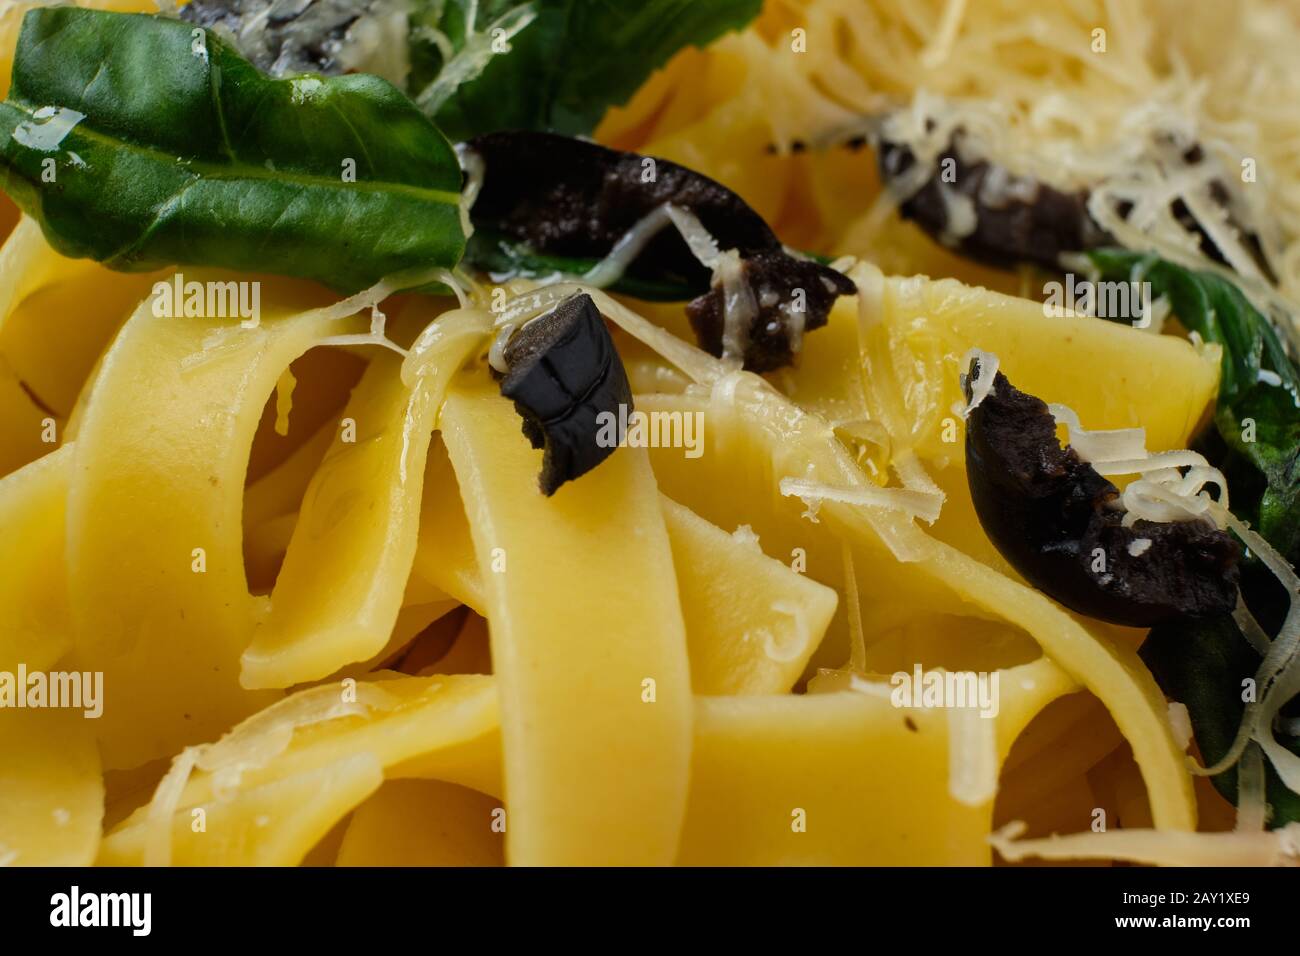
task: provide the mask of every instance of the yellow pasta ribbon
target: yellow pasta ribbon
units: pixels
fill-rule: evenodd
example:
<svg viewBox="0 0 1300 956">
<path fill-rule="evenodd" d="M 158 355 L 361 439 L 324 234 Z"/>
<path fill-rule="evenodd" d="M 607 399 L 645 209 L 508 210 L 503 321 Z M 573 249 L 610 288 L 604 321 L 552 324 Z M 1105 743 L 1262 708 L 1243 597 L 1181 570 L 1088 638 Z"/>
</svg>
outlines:
<svg viewBox="0 0 1300 956">
<path fill-rule="evenodd" d="M 396 622 L 415 552 L 427 451 L 447 382 L 485 338 L 491 323 L 486 314 L 465 310 L 439 316 L 437 345 L 407 361 L 420 370 L 407 385 L 402 374 L 403 359 L 386 352 L 375 357 L 354 392 L 342 418 L 355 430 L 354 440 L 332 442 L 307 488 L 292 539 L 272 595 L 269 615 L 261 621 L 242 659 L 241 683 L 250 688 L 282 687 L 326 677 L 344 665 L 371 657 L 385 648 Z"/>
<path fill-rule="evenodd" d="M 951 712 L 936 708 L 900 710 L 889 700 L 889 685 L 880 683 L 873 692 L 844 691 L 800 696 L 699 698 L 696 711 L 696 744 L 692 762 L 691 797 L 678 862 L 687 865 L 988 865 L 991 854 L 987 839 L 992 824 L 993 800 L 972 807 L 955 800 L 950 791 L 951 749 L 962 745 L 951 737 Z M 1049 662 L 1044 660 L 999 672 L 1001 708 L 996 717 L 972 716 L 991 735 L 999 763 L 1016 737 L 1047 702 L 1074 689 L 1073 681 Z"/>
<path fill-rule="evenodd" d="M 219 759 L 220 743 L 199 755 L 200 770 L 183 788 L 170 815 L 164 817 L 175 863 L 295 864 L 374 788 L 377 766 L 390 783 L 358 808 L 339 851 L 339 864 L 416 863 L 497 863 L 501 828 L 508 834 L 534 818 L 518 792 L 507 808 L 495 798 L 502 792 L 496 678 L 459 676 L 428 678 L 394 677 L 357 684 L 354 707 L 339 703 L 346 685 L 328 685 L 299 693 L 232 732 Z M 953 712 L 936 709 L 899 710 L 890 702 L 888 686 L 872 683 L 858 691 L 692 699 L 696 720 L 685 828 L 672 856 L 680 864 L 737 865 L 989 862 L 992 799 L 969 806 L 952 797 Z M 1059 668 L 1043 660 L 1002 671 L 1000 709 L 995 718 L 972 717 L 989 738 L 999 763 L 1028 722 L 1044 705 L 1077 686 Z M 141 863 L 150 831 L 148 807 L 138 811 L 106 837 L 99 863 Z M 602 765 L 609 777 L 637 776 L 641 771 L 637 747 L 624 747 Z M 629 856 L 641 851 L 634 833 L 606 851 Z M 584 801 L 583 781 L 569 781 L 570 800 Z"/>
<path fill-rule="evenodd" d="M 376 789 L 383 778 L 432 777 L 484 791 L 500 791 L 497 703 L 492 678 L 471 676 L 407 677 L 380 673 L 363 682 L 347 680 L 302 691 L 251 717 L 217 743 L 197 749 L 194 775 L 181 781 L 173 806 L 162 806 L 156 794 L 154 804 L 139 809 L 105 836 L 98 863 L 128 865 L 143 863 L 151 840 L 162 826 L 170 862 L 185 865 L 294 865 L 344 816 Z M 160 819 L 151 810 L 164 810 Z"/>
<path fill-rule="evenodd" d="M 288 363 L 331 334 L 357 327 L 323 307 L 329 300 L 306 283 L 263 283 L 261 325 L 247 329 L 227 320 L 157 317 L 147 299 L 124 327 L 106 357 L 78 435 L 67 509 L 69 589 L 77 655 L 87 665 L 103 671 L 110 702 L 98 728 L 107 767 L 128 767 L 174 752 L 183 744 L 214 736 L 272 698 L 239 686 L 239 658 L 266 600 L 248 595 L 242 559 L 240 511 L 249 452 L 263 406 Z"/>
<path fill-rule="evenodd" d="M 793 687 L 825 634 L 839 601 L 834 590 L 794 571 L 666 497 L 660 496 L 664 523 L 669 536 L 686 630 L 692 689 L 697 694 L 766 694 L 787 692 Z M 415 571 L 481 614 L 484 609 L 483 580 L 445 449 L 437 447 L 431 452 Z"/>
<path fill-rule="evenodd" d="M 0 860 L 0 865 L 45 866 L 85 866 L 93 862 L 99 844 L 104 804 L 104 789 L 95 741 L 95 720 L 87 718 L 77 709 L 7 709 L 0 712 Z"/>
<path fill-rule="evenodd" d="M 64 556 L 65 506 L 73 459 L 71 445 L 38 459 L 0 481 L 0 617 L 0 671 L 13 671 L 22 662 L 30 670 L 40 670 L 61 659 L 71 646 L 71 624 L 68 614 L 68 598 Z"/>
<path fill-rule="evenodd" d="M 453 387 L 443 411 L 443 434 L 459 483 L 483 576 L 494 666 L 501 693 L 505 770 L 512 818 L 507 834 L 508 860 L 521 865 L 668 864 L 673 860 L 685 808 L 691 727 L 691 700 L 685 635 L 671 552 L 651 469 L 643 451 L 621 448 L 592 471 L 546 499 L 535 485 L 541 457 L 523 439 L 517 413 L 489 382 Z"/>
<path fill-rule="evenodd" d="M 504 864 L 505 812 L 496 798 L 463 787 L 432 780 L 389 781 L 354 812 L 339 849 L 336 866 L 499 866 Z"/>
</svg>

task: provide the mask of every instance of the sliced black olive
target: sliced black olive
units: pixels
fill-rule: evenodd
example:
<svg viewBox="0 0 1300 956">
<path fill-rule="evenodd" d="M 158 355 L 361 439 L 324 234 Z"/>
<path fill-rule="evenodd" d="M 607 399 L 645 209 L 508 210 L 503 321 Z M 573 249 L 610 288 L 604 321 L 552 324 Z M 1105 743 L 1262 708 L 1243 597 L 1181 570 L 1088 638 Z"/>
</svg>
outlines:
<svg viewBox="0 0 1300 956">
<path fill-rule="evenodd" d="M 1098 226 L 1087 211 L 1087 191 L 1064 192 L 1035 181 L 1011 176 L 1006 170 L 986 160 L 964 161 L 960 150 L 950 147 L 939 156 L 935 174 L 916 192 L 900 204 L 900 212 L 938 240 L 970 257 L 1003 268 L 1030 261 L 1057 270 L 1061 253 L 1082 251 L 1114 243 L 1106 232 Z M 896 181 L 917 162 L 909 147 L 882 139 L 877 158 L 885 182 Z M 958 194 L 973 204 L 975 216 L 974 230 L 961 235 L 955 233 L 945 192 Z M 990 177 L 1014 187 L 994 190 L 985 185 Z M 951 170 L 950 181 L 944 181 L 944 170 Z"/>
<path fill-rule="evenodd" d="M 744 279 L 752 291 L 758 314 L 751 324 L 744 354 L 744 367 L 750 371 L 766 372 L 791 363 L 802 334 L 824 326 L 837 296 L 855 294 L 856 286 L 840 273 L 808 260 L 797 259 L 785 253 L 761 253 L 743 261 Z M 726 313 L 725 291 L 721 283 L 715 283 L 710 292 L 695 299 L 687 307 L 687 314 L 701 348 L 715 355 L 722 355 Z M 802 320 L 802 331 L 794 332 L 793 327 Z"/>
<path fill-rule="evenodd" d="M 536 252 L 573 258 L 602 258 L 629 229 L 661 205 L 672 203 L 692 211 L 723 249 L 736 248 L 743 257 L 782 246 L 766 222 L 732 191 L 713 180 L 670 161 L 609 149 L 585 140 L 548 133 L 511 131 L 486 134 L 470 141 L 470 146 L 482 157 L 486 171 L 483 186 L 470 213 L 474 223 L 529 244 Z M 691 286 L 696 296 L 708 290 L 710 274 L 697 260 L 675 230 L 668 228 L 652 239 L 629 270 L 635 274 L 671 276 Z"/>
<path fill-rule="evenodd" d="M 723 251 L 735 249 L 746 263 L 745 275 L 761 308 L 747 336 L 752 345 L 745 353 L 746 368 L 762 372 L 791 361 L 801 332 L 822 327 L 836 296 L 856 292 L 853 283 L 828 266 L 790 256 L 768 224 L 736 194 L 712 179 L 669 161 L 609 149 L 587 141 L 548 133 L 513 131 L 486 134 L 468 144 L 482 158 L 486 177 L 470 214 L 476 228 L 524 245 L 536 254 L 590 262 L 603 258 L 630 229 L 661 206 L 670 203 L 693 213 Z M 674 227 L 667 227 L 652 238 L 628 268 L 628 276 L 644 285 L 670 282 L 682 287 L 683 297 L 697 297 L 689 308 L 702 348 L 721 356 L 721 291 L 711 288 L 712 277 Z M 472 261 L 479 247 L 471 244 L 468 255 Z"/>
<path fill-rule="evenodd" d="M 1123 511 L 1116 507 L 1119 490 L 1068 447 L 1062 448 L 1056 436 L 1056 422 L 1044 402 L 1013 387 L 1003 374 L 997 373 L 992 389 L 970 413 L 967 423 L 966 454 L 968 484 L 980 523 L 999 551 L 1029 583 L 1072 610 L 1113 623 L 1144 628 L 1182 618 L 1201 618 L 1233 610 L 1237 598 L 1239 549 L 1232 537 L 1205 521 L 1160 522 L 1139 520 L 1130 528 L 1122 527 Z M 979 365 L 975 360 L 965 380 L 967 399 Z M 1150 542 L 1133 553 L 1129 547 L 1142 539 Z"/>
<path fill-rule="evenodd" d="M 240 52 L 262 70 L 276 76 L 310 72 L 332 75 L 350 71 L 367 71 L 369 64 L 348 61 L 346 50 L 354 42 L 353 31 L 360 23 L 377 35 L 387 34 L 389 40 L 400 39 L 404 42 L 407 21 L 405 7 L 391 0 L 192 0 L 179 11 L 181 19 L 208 28 L 218 29 L 233 42 Z M 396 83 L 406 78 L 388 76 Z"/>
<path fill-rule="evenodd" d="M 502 395 L 512 400 L 523 421 L 523 432 L 534 448 L 544 448 L 539 484 L 544 495 L 551 496 L 564 482 L 574 480 L 597 466 L 615 450 L 617 442 L 601 442 L 601 412 L 611 413 L 616 421 L 626 421 L 632 410 L 632 395 L 626 373 L 601 314 L 588 294 L 578 294 L 563 301 L 552 311 L 525 324 L 508 342 L 502 353 L 507 369 L 499 387 Z"/>
<path fill-rule="evenodd" d="M 915 222 L 936 240 L 957 249 L 970 258 L 1004 268 L 1032 262 L 1056 271 L 1062 253 L 1077 253 L 1116 244 L 1114 238 L 1094 220 L 1088 209 L 1089 189 L 1063 191 L 1028 177 L 1012 174 L 1003 166 L 982 158 L 973 159 L 958 133 L 937 160 L 935 175 L 900 205 L 900 214 Z M 877 157 L 883 179 L 888 183 L 897 181 L 917 160 L 909 147 L 882 138 Z M 1180 198 L 1171 202 L 1170 211 L 1183 227 L 1198 235 L 1202 252 L 1217 263 L 1226 264 L 1225 256 Z M 975 230 L 957 235 L 952 221 L 950 196 L 956 194 L 974 204 Z M 1261 270 L 1268 271 L 1258 237 L 1236 224 L 1230 223 Z M 1220 180 L 1209 182 L 1210 199 L 1226 210 L 1230 206 L 1230 193 Z M 1192 164 L 1203 161 L 1204 151 L 1196 144 L 1183 151 L 1183 159 Z M 1132 204 L 1122 202 L 1115 211 L 1126 220 L 1132 210 Z"/>
</svg>

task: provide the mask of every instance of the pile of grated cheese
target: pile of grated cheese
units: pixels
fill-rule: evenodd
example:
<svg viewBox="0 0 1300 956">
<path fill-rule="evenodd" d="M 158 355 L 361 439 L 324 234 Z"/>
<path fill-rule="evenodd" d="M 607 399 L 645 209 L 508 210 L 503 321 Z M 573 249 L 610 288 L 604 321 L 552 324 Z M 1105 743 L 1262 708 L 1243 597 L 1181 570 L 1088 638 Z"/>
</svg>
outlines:
<svg viewBox="0 0 1300 956">
<path fill-rule="evenodd" d="M 888 117 L 887 135 L 912 147 L 923 166 L 934 161 L 960 127 L 968 152 L 1062 189 L 1090 188 L 1092 217 L 1128 248 L 1152 252 L 1186 267 L 1226 272 L 1199 251 L 1197 236 L 1169 214 L 1169 204 L 1179 197 L 1224 253 L 1238 283 L 1263 313 L 1281 316 L 1292 334 L 1300 305 L 1300 114 L 1292 106 L 1300 97 L 1300 7 L 1278 0 L 1188 4 L 1179 0 L 1083 1 L 1049 5 L 1021 0 L 811 0 L 768 3 L 756 34 L 724 39 L 719 48 L 750 61 L 748 75 L 779 89 L 785 108 L 770 122 L 777 145 L 833 142 L 873 127 L 863 119 Z M 1209 192 L 1211 179 L 1228 188 L 1232 218 L 1256 235 L 1277 285 L 1271 285 Z M 1195 144 L 1204 152 L 1201 160 L 1189 163 L 1182 153 Z M 1125 219 L 1116 210 L 1121 203 L 1133 205 Z"/>
</svg>

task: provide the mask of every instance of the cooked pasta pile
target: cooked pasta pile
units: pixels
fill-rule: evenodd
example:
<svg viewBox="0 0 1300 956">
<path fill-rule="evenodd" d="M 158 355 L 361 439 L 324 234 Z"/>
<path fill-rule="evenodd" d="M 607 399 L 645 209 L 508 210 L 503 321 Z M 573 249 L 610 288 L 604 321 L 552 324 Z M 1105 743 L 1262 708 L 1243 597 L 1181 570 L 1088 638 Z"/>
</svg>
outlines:
<svg viewBox="0 0 1300 956">
<path fill-rule="evenodd" d="M 0 711 L 0 861 L 22 864 L 436 865 L 751 864 L 983 865 L 1047 859 L 1267 865 L 1297 855 L 1294 832 L 1245 825 L 1192 766 L 1186 710 L 1169 702 L 1136 652 L 1145 632 L 1083 618 L 1025 584 L 984 534 L 967 487 L 960 376 L 972 348 L 992 355 L 1020 389 L 1073 410 L 1090 429 L 1143 428 L 1151 451 L 1187 448 L 1220 386 L 1219 347 L 1073 315 L 1048 320 L 1028 277 L 968 263 L 898 218 L 867 154 L 851 148 L 801 148 L 854 137 L 864 115 L 899 108 L 975 131 L 1035 172 L 1095 179 L 1139 169 L 1152 118 L 1191 126 L 1221 163 L 1257 158 L 1260 184 L 1239 189 L 1244 210 L 1267 207 L 1276 231 L 1259 233 L 1282 300 L 1300 300 L 1300 167 L 1287 91 L 1300 83 L 1289 61 L 1298 22 L 1271 8 L 1229 20 L 1226 5 L 1067 3 L 775 1 L 748 30 L 678 55 L 597 129 L 596 141 L 689 165 L 736 190 L 793 246 L 831 253 L 857 287 L 804 342 L 795 366 L 759 376 L 697 349 L 680 303 L 647 303 L 576 285 L 445 274 L 457 297 L 397 294 L 385 283 L 346 299 L 304 280 L 184 268 L 184 281 L 260 282 L 260 321 L 159 315 L 153 302 L 177 270 L 124 274 L 55 253 L 31 218 L 17 219 L 0 253 L 0 672 L 102 672 L 102 716 L 46 707 Z M 699 432 L 699 455 L 675 442 L 631 444 L 548 498 L 537 491 L 539 461 L 489 364 L 502 306 L 533 316 L 583 290 L 609 320 L 641 414 Z M 896 704 L 890 676 L 916 669 L 997 678 L 997 710 Z M 1155 237 L 1171 257 L 1203 262 L 1179 234 Z M 21 3 L 6 9 L 0 48 L 13 49 Z M 1107 30 L 1107 53 L 1088 51 L 1093 27 Z"/>
</svg>

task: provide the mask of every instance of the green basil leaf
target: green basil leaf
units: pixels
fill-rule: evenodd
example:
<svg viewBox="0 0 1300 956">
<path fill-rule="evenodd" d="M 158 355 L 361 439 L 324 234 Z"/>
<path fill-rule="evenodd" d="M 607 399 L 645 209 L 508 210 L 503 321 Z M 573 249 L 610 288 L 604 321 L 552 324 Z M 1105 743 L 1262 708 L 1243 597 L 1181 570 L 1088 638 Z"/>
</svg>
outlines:
<svg viewBox="0 0 1300 956">
<path fill-rule="evenodd" d="M 1139 652 L 1166 694 L 1188 707 L 1196 741 L 1206 766 L 1219 761 L 1230 748 L 1244 712 L 1243 681 L 1254 676 L 1262 660 L 1240 633 L 1230 614 L 1214 618 L 1157 627 L 1151 631 Z M 1266 799 L 1273 811 L 1268 825 L 1273 828 L 1300 820 L 1300 796 L 1287 788 L 1266 759 Z M 1237 770 L 1235 766 L 1209 779 L 1229 802 L 1237 802 Z M 1300 755 L 1300 739 L 1278 735 L 1280 744 Z"/>
<path fill-rule="evenodd" d="M 404 270 L 456 265 L 465 245 L 459 217 L 460 168 L 450 144 L 401 91 L 373 75 L 268 79 L 218 37 L 202 28 L 160 17 L 55 7 L 29 11 L 22 24 L 9 99 L 0 105 L 0 186 L 40 223 L 51 245 L 68 256 L 92 258 L 120 270 L 145 270 L 176 262 L 313 278 L 349 292 Z"/>
<path fill-rule="evenodd" d="M 447 48 L 456 56 L 473 45 L 488 54 L 460 64 L 470 75 L 448 96 L 435 103 L 437 124 L 457 140 L 504 129 L 544 130 L 583 135 L 593 130 L 609 106 L 625 103 L 650 74 L 686 45 L 704 46 L 725 32 L 745 27 L 759 12 L 762 0 L 531 0 L 530 4 L 509 0 L 449 0 L 444 4 L 429 4 L 412 13 L 414 44 L 410 88 L 417 101 L 448 65 Z M 504 52 L 491 52 L 492 29 L 504 30 L 503 38 L 517 28 Z M 473 30 L 467 30 L 467 11 L 477 10 Z"/>
<path fill-rule="evenodd" d="M 1264 478 L 1265 485 L 1258 502 L 1233 498 L 1233 509 L 1243 511 L 1268 541 L 1294 565 L 1300 558 L 1300 415 L 1286 391 L 1280 388 L 1255 388 L 1245 393 L 1230 405 L 1221 405 L 1216 414 L 1216 426 L 1230 448 L 1251 463 Z M 1255 438 L 1253 442 L 1243 440 L 1243 422 L 1254 422 Z"/>
<path fill-rule="evenodd" d="M 1231 486 L 1233 512 L 1252 523 L 1274 547 L 1296 564 L 1300 547 L 1300 372 L 1287 354 L 1273 326 L 1231 282 L 1214 273 L 1193 271 L 1143 254 L 1106 248 L 1088 253 L 1106 281 L 1127 281 L 1137 274 L 1150 283 L 1153 296 L 1167 296 L 1179 321 L 1207 341 L 1222 345 L 1221 383 L 1214 418 L 1216 436 L 1202 441 L 1211 460 L 1225 471 Z M 1242 680 L 1253 677 L 1262 662 L 1229 614 L 1216 618 L 1156 627 L 1148 636 L 1140 652 L 1166 695 L 1187 705 L 1197 743 L 1207 764 L 1220 760 L 1232 743 L 1243 715 Z M 1252 555 L 1242 565 L 1242 592 L 1260 622 L 1275 627 L 1287 603 L 1273 578 Z M 1273 810 L 1270 827 L 1300 820 L 1300 796 L 1289 790 L 1266 759 L 1266 798 Z M 1231 803 L 1237 799 L 1236 767 L 1210 779 Z M 1300 754 L 1300 739 L 1278 737 L 1283 745 Z"/>
</svg>

